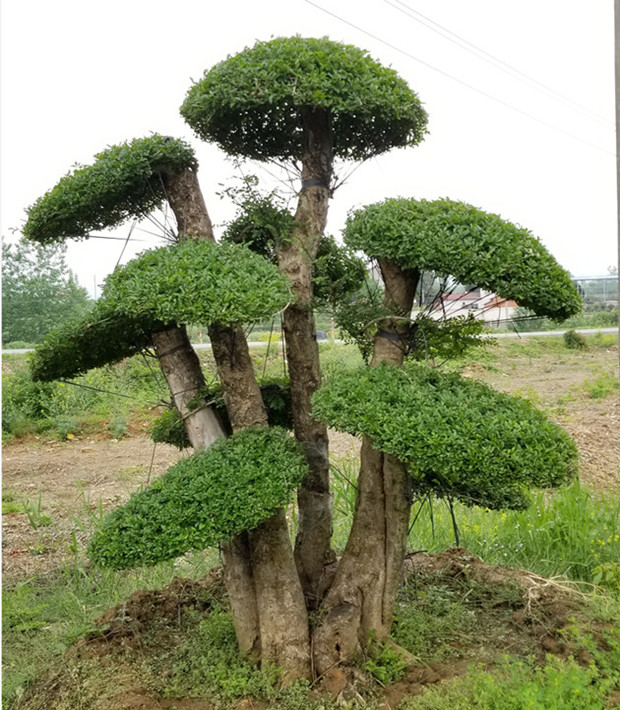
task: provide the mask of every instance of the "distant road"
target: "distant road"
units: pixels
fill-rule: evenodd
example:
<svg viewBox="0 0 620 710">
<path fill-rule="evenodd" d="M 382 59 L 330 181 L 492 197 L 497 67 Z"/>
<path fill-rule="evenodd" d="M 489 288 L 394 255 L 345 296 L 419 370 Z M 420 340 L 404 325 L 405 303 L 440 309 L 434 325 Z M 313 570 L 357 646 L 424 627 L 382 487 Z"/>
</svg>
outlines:
<svg viewBox="0 0 620 710">
<path fill-rule="evenodd" d="M 493 337 L 499 338 L 522 337 L 535 337 L 560 336 L 564 334 L 565 330 L 560 330 L 558 331 L 519 332 L 495 333 L 488 333 Z M 591 335 L 598 332 L 605 333 L 618 333 L 618 327 L 612 328 L 585 329 L 577 328 L 573 329 L 577 332 L 584 335 Z"/>
<path fill-rule="evenodd" d="M 555 331 L 523 332 L 488 333 L 491 337 L 500 338 L 513 338 L 561 336 L 566 331 L 562 330 Z M 587 329 L 576 328 L 575 330 L 580 333 L 586 335 L 591 335 L 598 332 L 611 334 L 618 333 L 618 328 L 609 328 Z M 2 349 L 2 354 L 22 354 L 32 352 L 32 349 L 20 349 L 6 350 Z M 211 345 L 208 343 L 193 343 L 194 349 L 210 349 Z M 267 342 L 248 342 L 248 347 L 257 347 L 266 346 Z M 328 340 L 321 340 L 318 344 L 328 343 Z M 342 344 L 343 340 L 336 340 L 335 344 Z M 279 342 L 272 342 L 272 345 L 279 345 Z"/>
</svg>

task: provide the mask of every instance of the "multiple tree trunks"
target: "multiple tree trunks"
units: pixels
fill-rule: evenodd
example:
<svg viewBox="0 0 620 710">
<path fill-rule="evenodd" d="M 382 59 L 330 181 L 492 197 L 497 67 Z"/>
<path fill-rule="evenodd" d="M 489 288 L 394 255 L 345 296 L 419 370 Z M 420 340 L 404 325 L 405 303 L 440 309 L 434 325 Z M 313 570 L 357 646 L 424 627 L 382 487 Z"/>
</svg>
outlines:
<svg viewBox="0 0 620 710">
<path fill-rule="evenodd" d="M 321 385 L 321 376 L 318 347 L 312 305 L 313 289 L 312 282 L 313 266 L 320 240 L 325 230 L 333 169 L 333 139 L 330 112 L 319 109 L 307 109 L 302 118 L 304 142 L 302 158 L 302 185 L 292 231 L 287 242 L 278 247 L 278 260 L 280 269 L 289 279 L 295 300 L 283 313 L 283 325 L 290 380 L 295 436 L 304 448 L 311 471 L 298 490 L 299 526 L 295 546 L 295 558 L 307 603 L 310 608 L 317 607 L 326 590 L 325 566 L 334 559 L 330 544 L 332 529 L 332 503 L 330 494 L 329 475 L 328 440 L 326 427 L 310 417 L 312 395 Z"/>
<path fill-rule="evenodd" d="M 364 438 L 362 443 L 358 493 L 352 529 L 335 577 L 324 604 L 326 616 L 314 636 L 314 664 L 317 673 L 322 674 L 335 665 L 349 662 L 367 645 L 372 633 L 378 641 L 384 642 L 388 639 L 396 597 L 401 584 L 403 559 L 405 554 L 411 502 L 411 480 L 403 464 L 393 457 L 374 449 L 368 439 Z M 379 261 L 386 289 L 384 303 L 395 316 L 383 321 L 375 339 L 372 366 L 382 363 L 402 365 L 411 309 L 419 275 L 417 271 L 405 271 L 390 262 Z"/>
<path fill-rule="evenodd" d="M 252 618 L 254 607 L 257 611 L 259 647 L 261 660 L 270 662 L 282 669 L 284 684 L 299 678 L 311 679 L 308 617 L 301 586 L 295 563 L 284 509 L 280 509 L 273 517 L 229 545 L 225 560 L 232 544 L 237 557 L 246 556 L 243 570 L 239 568 L 239 559 L 235 560 L 235 577 L 230 579 L 225 571 L 237 635 L 241 636 L 247 651 L 251 638 L 251 620 L 240 603 L 248 603 Z M 215 360 L 233 430 L 238 431 L 249 427 L 268 426 L 267 417 L 245 338 L 242 329 L 212 325 L 209 330 Z M 252 584 L 254 592 L 254 604 L 249 597 Z M 242 571 L 247 575 L 242 581 L 238 575 Z M 243 589 L 239 591 L 237 586 L 241 581 Z M 250 648 L 256 648 L 255 640 Z"/>
<path fill-rule="evenodd" d="M 363 441 L 355 518 L 348 542 L 331 587 L 324 571 L 333 558 L 330 546 L 332 520 L 326 428 L 310 417 L 310 398 L 322 383 L 312 306 L 312 270 L 318 244 L 325 228 L 332 170 L 331 133 L 328 114 L 314 110 L 305 116 L 307 144 L 303 162 L 302 189 L 290 240 L 279 248 L 279 266 L 289 279 L 296 300 L 284 312 L 284 327 L 293 401 L 295 436 L 304 448 L 311 470 L 298 492 L 300 526 L 293 555 L 284 509 L 257 528 L 221 546 L 225 578 L 240 650 L 248 656 L 270 662 L 283 669 L 283 682 L 312 677 L 307 607 L 318 607 L 325 593 L 326 616 L 313 638 L 314 671 L 320 675 L 337 663 L 348 662 L 367 644 L 372 632 L 379 641 L 387 640 L 397 591 L 400 585 L 410 508 L 409 476 L 397 460 L 374 449 L 368 440 Z M 205 385 L 200 365 L 183 328 L 175 328 L 156 335 L 154 340 L 174 401 L 185 421 L 192 446 L 203 449 L 224 433 L 214 411 L 207 407 L 192 409 L 192 400 Z M 267 425 L 267 418 L 242 328 L 212 325 L 208 331 L 233 430 Z M 384 260 L 380 264 L 386 287 L 385 302 L 395 317 L 384 320 L 375 340 L 372 365 L 382 362 L 402 365 L 418 271 L 404 271 Z M 178 176 L 166 176 L 165 187 L 182 236 L 213 239 L 211 225 L 193 170 Z"/>
<path fill-rule="evenodd" d="M 297 573 L 284 509 L 249 534 L 245 533 L 222 545 L 224 572 L 237 639 L 241 651 L 251 657 L 282 667 L 284 683 L 299 678 L 310 678 L 310 651 L 307 613 L 301 586 Z M 243 330 L 239 327 L 211 326 L 208 331 L 233 430 L 237 431 L 250 427 L 267 426 L 267 417 Z M 161 351 L 160 362 L 177 407 L 184 418 L 192 446 L 197 449 L 206 448 L 223 433 L 220 426 L 217 436 L 207 426 L 214 414 L 213 408 L 203 406 L 190 410 L 188 405 L 205 384 L 199 361 L 188 339 L 184 328 L 176 328 L 156 336 L 156 348 Z M 194 171 L 189 170 L 182 173 L 166 175 L 163 179 L 169 203 L 177 221 L 180 238 L 214 238 L 210 220 Z"/>
</svg>

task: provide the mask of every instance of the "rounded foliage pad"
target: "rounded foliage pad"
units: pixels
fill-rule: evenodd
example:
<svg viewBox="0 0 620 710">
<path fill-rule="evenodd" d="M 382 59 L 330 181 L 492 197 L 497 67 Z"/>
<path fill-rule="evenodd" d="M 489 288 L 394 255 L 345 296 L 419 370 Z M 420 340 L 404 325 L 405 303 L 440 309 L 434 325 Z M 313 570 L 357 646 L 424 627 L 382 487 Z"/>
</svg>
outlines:
<svg viewBox="0 0 620 710">
<path fill-rule="evenodd" d="M 166 329 L 167 325 L 158 320 L 141 317 L 133 317 L 108 311 L 105 307 L 105 299 L 101 298 L 88 314 L 49 332 L 42 344 L 38 345 L 30 357 L 30 367 L 33 380 L 51 381 L 66 378 L 71 378 L 85 373 L 91 369 L 120 361 L 150 347 L 152 333 Z"/>
<path fill-rule="evenodd" d="M 527 490 L 531 487 L 547 487 L 559 485 L 571 479 L 576 474 L 577 456 L 575 444 L 563 430 L 525 400 L 497 392 L 481 383 L 412 363 L 404 368 L 385 365 L 364 369 L 330 381 L 313 396 L 313 416 L 342 431 L 369 437 L 374 447 L 394 456 L 408 465 L 417 493 L 432 492 L 438 496 L 459 499 L 468 504 L 499 508 L 518 508 L 527 505 Z"/>
<path fill-rule="evenodd" d="M 367 206 L 350 214 L 344 232 L 345 242 L 354 249 L 362 250 L 371 257 L 389 259 L 404 268 L 435 271 L 439 276 L 453 276 L 461 283 L 483 287 L 515 301 L 539 315 L 562 321 L 581 310 L 581 300 L 568 272 L 562 268 L 535 236 L 525 229 L 465 203 L 444 199 L 432 201 L 395 198 Z"/>
<path fill-rule="evenodd" d="M 156 135 L 113 146 L 96 155 L 96 161 L 90 166 L 79 166 L 60 180 L 57 185 L 34 203 L 28 210 L 28 218 L 22 233 L 29 239 L 42 243 L 87 237 L 89 232 L 117 226 L 131 218 L 142 218 L 162 204 L 165 194 L 161 174 L 167 172 L 180 172 L 186 169 L 197 169 L 197 163 L 192 149 L 185 141 Z"/>
<path fill-rule="evenodd" d="M 207 240 L 188 240 L 178 244 L 144 252 L 123 267 L 116 270 L 106 279 L 103 295 L 110 309 L 135 317 L 142 316 L 167 322 L 208 325 L 216 323 L 223 325 L 249 323 L 269 317 L 283 308 L 290 299 L 289 283 L 272 264 L 243 246 L 226 244 L 219 245 Z"/>
<path fill-rule="evenodd" d="M 125 505 L 112 511 L 105 519 L 90 542 L 88 553 L 92 561 L 98 565 L 120 569 L 153 564 L 180 556 L 190 550 L 198 550 L 215 545 L 244 531 L 251 530 L 276 513 L 278 509 L 289 502 L 293 489 L 297 487 L 308 470 L 305 459 L 295 440 L 282 430 L 273 428 L 243 430 L 226 439 L 219 440 L 209 448 L 180 461 L 149 487 L 131 497 Z"/>
<path fill-rule="evenodd" d="M 397 147 L 415 145 L 423 139 L 426 129 L 427 115 L 417 96 L 393 70 L 382 66 L 361 49 L 326 39 L 305 38 L 294 36 L 259 42 L 213 67 L 189 91 L 180 112 L 200 138 L 218 143 L 227 153 L 259 160 L 298 160 L 302 154 L 302 112 L 322 109 L 332 117 L 335 157 L 363 160 Z"/>
</svg>

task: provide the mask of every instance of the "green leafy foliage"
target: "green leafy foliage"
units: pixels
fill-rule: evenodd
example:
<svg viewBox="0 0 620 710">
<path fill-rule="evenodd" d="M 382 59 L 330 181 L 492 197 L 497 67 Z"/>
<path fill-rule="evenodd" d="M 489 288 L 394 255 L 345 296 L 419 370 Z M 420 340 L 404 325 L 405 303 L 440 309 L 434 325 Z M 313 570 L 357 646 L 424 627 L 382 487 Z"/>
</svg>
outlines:
<svg viewBox="0 0 620 710">
<path fill-rule="evenodd" d="M 369 437 L 375 447 L 407 463 L 418 494 L 432 492 L 441 497 L 460 499 L 465 503 L 493 508 L 517 508 L 527 506 L 527 490 L 531 487 L 550 487 L 564 483 L 575 475 L 577 454 L 575 444 L 565 432 L 524 400 L 496 392 L 483 384 L 413 363 L 404 368 L 383 365 L 333 379 L 313 396 L 313 415 L 338 430 Z"/>
<path fill-rule="evenodd" d="M 259 254 L 273 263 L 277 263 L 276 247 L 287 240 L 294 223 L 294 217 L 289 210 L 277 204 L 275 195 L 264 196 L 257 194 L 251 184 L 243 188 L 243 199 L 241 203 L 239 212 L 235 218 L 227 227 L 222 239 L 224 243 L 244 244 L 254 252 Z"/>
<path fill-rule="evenodd" d="M 156 443 L 166 443 L 174 446 L 180 450 L 191 447 L 191 443 L 189 439 L 185 428 L 176 408 L 171 408 L 163 412 L 152 424 L 149 431 L 150 438 Z"/>
<path fill-rule="evenodd" d="M 298 160 L 302 157 L 303 115 L 318 109 L 328 112 L 332 125 L 335 156 L 347 159 L 364 160 L 393 148 L 415 145 L 423 139 L 426 129 L 427 115 L 416 95 L 393 70 L 382 66 L 361 49 L 329 40 L 293 36 L 259 42 L 213 67 L 189 91 L 180 112 L 201 139 L 215 142 L 227 153 L 259 160 Z"/>
<path fill-rule="evenodd" d="M 161 205 L 165 197 L 162 174 L 198 168 L 192 148 L 184 141 L 155 134 L 149 137 L 138 139 L 108 148 L 95 156 L 96 161 L 90 166 L 79 166 L 62 178 L 55 186 L 28 209 L 28 218 L 23 230 L 25 238 L 42 243 L 61 241 L 68 238 L 85 238 L 92 231 L 116 226 L 133 217 L 142 217 Z"/>
<path fill-rule="evenodd" d="M 262 379 L 260 383 L 260 390 L 267 414 L 269 426 L 293 430 L 292 403 L 288 378 L 271 377 Z M 180 449 L 189 448 L 191 445 L 182 422 L 176 409 L 172 408 L 166 411 L 156 419 L 150 430 L 150 436 L 155 443 L 167 443 L 175 446 Z M 197 399 L 196 404 L 204 403 L 214 407 L 219 415 L 223 429 L 228 435 L 232 434 L 232 428 L 225 403 L 223 392 L 219 382 L 213 382 Z"/>
<path fill-rule="evenodd" d="M 468 204 L 445 199 L 432 201 L 396 198 L 369 205 L 350 214 L 344 231 L 345 241 L 352 248 L 362 250 L 372 257 L 389 259 L 404 268 L 436 271 L 439 276 L 453 276 L 459 282 L 472 284 L 489 289 L 506 298 L 514 299 L 522 306 L 556 320 L 565 319 L 581 310 L 581 299 L 569 275 L 531 232 Z"/>
<path fill-rule="evenodd" d="M 107 309 L 136 318 L 142 317 L 181 324 L 208 325 L 214 323 L 229 325 L 259 321 L 282 309 L 290 298 L 288 282 L 271 263 L 242 246 L 231 244 L 220 245 L 207 240 L 188 240 L 181 243 L 144 252 L 123 267 L 116 270 L 106 279 L 103 295 Z"/>
<path fill-rule="evenodd" d="M 150 346 L 152 333 L 169 327 L 163 322 L 144 316 L 130 316 L 111 311 L 103 297 L 86 316 L 73 320 L 62 326 L 49 332 L 44 342 L 36 348 L 30 359 L 30 367 L 33 381 L 50 382 L 58 379 L 71 378 L 97 367 L 116 362 L 144 350 Z"/>
<path fill-rule="evenodd" d="M 417 315 L 411 326 L 411 335 L 408 344 L 407 355 L 415 360 L 446 360 L 460 358 L 472 348 L 496 344 L 496 340 L 484 336 L 485 328 L 485 323 L 470 313 L 466 315 L 456 316 L 443 320 L 435 320 L 423 314 Z"/>
<path fill-rule="evenodd" d="M 255 252 L 277 265 L 277 246 L 288 239 L 294 223 L 294 216 L 285 208 L 278 206 L 273 195 L 262 197 L 252 192 L 249 187 L 250 196 L 242 202 L 240 213 L 228 226 L 223 238 L 224 242 L 243 244 Z M 332 236 L 324 235 L 320 239 L 313 269 L 313 303 L 316 308 L 336 308 L 341 301 L 357 290 L 364 281 L 366 269 L 363 260 L 358 257 L 347 247 L 338 244 Z"/>
<path fill-rule="evenodd" d="M 370 656 L 364 665 L 364 669 L 383 685 L 393 684 L 403 677 L 408 666 L 408 662 L 398 650 L 388 644 L 380 644 L 372 637 L 369 652 Z"/>
<path fill-rule="evenodd" d="M 305 459 L 294 439 L 280 428 L 245 429 L 214 444 L 207 450 L 198 452 L 175 465 L 149 487 L 131 497 L 128 503 L 110 513 L 92 538 L 89 548 L 89 556 L 97 565 L 119 569 L 152 564 L 177 557 L 192 549 L 197 550 L 212 546 L 244 531 L 253 529 L 290 501 L 291 493 L 308 471 Z"/>
<path fill-rule="evenodd" d="M 334 311 L 335 320 L 346 343 L 353 343 L 357 345 L 365 362 L 368 363 L 372 354 L 374 339 L 379 323 L 383 318 L 389 317 L 392 313 L 384 304 L 383 292 L 376 281 L 367 278 L 362 288 L 336 305 Z"/>
<path fill-rule="evenodd" d="M 37 245 L 22 241 L 17 244 L 2 243 L 2 340 L 4 344 L 21 340 L 30 343 L 40 343 L 51 328 L 81 315 L 93 307 L 85 289 L 78 284 L 66 263 L 66 247 L 62 245 Z"/>
<path fill-rule="evenodd" d="M 320 240 L 314 265 L 313 286 L 313 300 L 315 307 L 333 309 L 360 289 L 366 278 L 366 268 L 363 260 L 358 257 L 347 247 L 338 244 L 333 237 L 325 235 Z"/>
</svg>

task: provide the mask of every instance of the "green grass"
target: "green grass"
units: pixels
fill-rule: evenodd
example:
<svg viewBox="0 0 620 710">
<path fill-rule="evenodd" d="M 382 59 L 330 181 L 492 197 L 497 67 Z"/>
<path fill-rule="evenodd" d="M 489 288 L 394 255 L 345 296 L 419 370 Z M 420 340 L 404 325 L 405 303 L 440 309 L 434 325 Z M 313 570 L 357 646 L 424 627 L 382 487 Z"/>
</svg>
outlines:
<svg viewBox="0 0 620 710">
<path fill-rule="evenodd" d="M 608 707 L 607 702 L 617 682 L 595 664 L 584 667 L 572 659 L 564 660 L 550 656 L 542 667 L 529 662 L 504 657 L 498 670 L 489 671 L 474 665 L 464 678 L 444 683 L 418 697 L 409 699 L 400 706 L 401 710 L 603 710 Z"/>
<path fill-rule="evenodd" d="M 600 370 L 592 380 L 588 379 L 584 381 L 583 388 L 592 399 L 603 399 L 620 391 L 620 383 L 614 373 Z"/>
<path fill-rule="evenodd" d="M 488 563 L 524 568 L 548 577 L 558 576 L 592 584 L 597 566 L 620 560 L 620 499 L 610 494 L 595 493 L 575 482 L 569 486 L 553 493 L 539 492 L 534 494 L 530 507 L 522 511 L 494 511 L 455 504 L 454 509 L 461 545 Z M 443 501 L 425 501 L 410 535 L 410 546 L 415 549 L 442 550 L 454 543 L 453 523 L 448 507 Z"/>
<path fill-rule="evenodd" d="M 2 420 L 3 441 L 7 442 L 15 438 L 30 435 L 44 435 L 48 438 L 63 440 L 85 431 L 100 430 L 105 423 L 111 436 L 118 439 L 128 434 L 128 421 L 131 416 L 144 416 L 154 406 L 168 397 L 157 367 L 141 357 L 135 357 L 120 364 L 94 370 L 69 382 L 44 383 L 31 381 L 26 357 L 14 357 L 8 364 L 8 373 L 3 375 L 2 398 L 3 415 Z"/>
<path fill-rule="evenodd" d="M 127 599 L 133 592 L 144 589 L 158 589 L 168 584 L 175 575 L 196 578 L 204 576 L 217 561 L 217 552 L 208 549 L 205 553 L 190 555 L 177 562 L 122 573 L 86 568 L 81 559 L 76 558 L 62 569 L 43 577 L 35 577 L 4 587 L 2 600 L 3 664 L 3 707 L 7 707 L 22 694 L 26 685 L 51 665 L 79 638 L 95 628 L 94 620 L 106 610 Z"/>
</svg>

